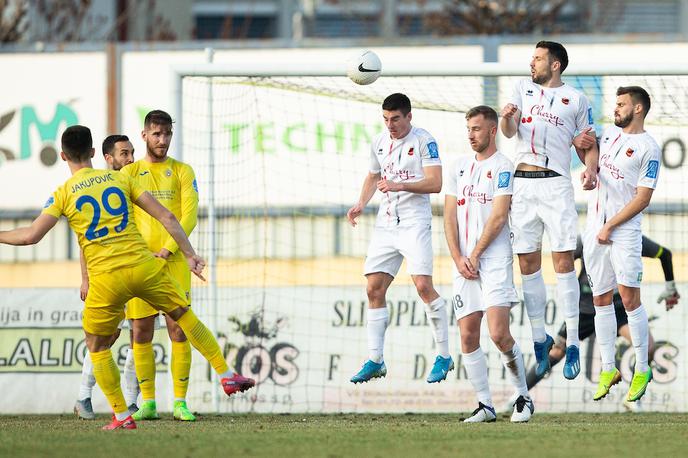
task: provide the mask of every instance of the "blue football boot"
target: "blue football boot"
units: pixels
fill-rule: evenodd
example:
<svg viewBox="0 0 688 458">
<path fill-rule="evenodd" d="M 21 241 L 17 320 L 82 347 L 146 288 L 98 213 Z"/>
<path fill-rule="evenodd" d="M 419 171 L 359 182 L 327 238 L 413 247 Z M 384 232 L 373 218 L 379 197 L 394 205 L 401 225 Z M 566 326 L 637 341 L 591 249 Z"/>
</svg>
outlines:
<svg viewBox="0 0 688 458">
<path fill-rule="evenodd" d="M 546 339 L 543 343 L 537 342 L 534 343 L 534 351 L 536 359 L 536 370 L 535 372 L 537 377 L 540 378 L 550 371 L 551 367 L 549 359 L 549 353 L 551 349 L 554 344 L 554 340 L 550 335 L 546 335 Z"/>
<path fill-rule="evenodd" d="M 580 371 L 579 352 L 579 348 L 573 345 L 569 345 L 566 350 L 566 357 L 563 372 L 565 378 L 571 380 L 575 379 L 578 375 Z"/>
<path fill-rule="evenodd" d="M 364 364 L 361 370 L 350 379 L 351 382 L 355 384 L 369 381 L 373 378 L 386 377 L 387 371 L 384 361 L 380 363 L 376 363 L 371 360 L 367 360 Z"/>
<path fill-rule="evenodd" d="M 446 379 L 448 372 L 454 369 L 454 363 L 451 357 L 445 358 L 439 355 L 436 358 L 432 368 L 427 378 L 427 383 L 436 383 Z"/>
</svg>

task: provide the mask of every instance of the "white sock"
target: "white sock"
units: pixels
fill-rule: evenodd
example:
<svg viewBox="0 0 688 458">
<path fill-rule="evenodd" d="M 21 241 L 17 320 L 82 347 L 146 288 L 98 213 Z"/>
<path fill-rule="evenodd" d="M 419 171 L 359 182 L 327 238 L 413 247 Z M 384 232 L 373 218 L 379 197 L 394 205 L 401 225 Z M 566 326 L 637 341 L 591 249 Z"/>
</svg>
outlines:
<svg viewBox="0 0 688 458">
<path fill-rule="evenodd" d="M 93 374 L 93 365 L 91 359 L 90 352 L 87 350 L 83 361 L 81 382 L 79 390 L 79 395 L 78 399 L 83 400 L 92 397 L 92 390 L 96 383 L 95 378 Z"/>
<path fill-rule="evenodd" d="M 448 331 L 449 320 L 446 307 L 446 301 L 441 297 L 438 298 L 426 305 L 425 312 L 430 323 L 434 339 L 438 350 L 438 354 L 444 358 L 449 358 Z"/>
<path fill-rule="evenodd" d="M 129 411 L 127 409 L 127 411 L 120 413 L 115 413 L 115 416 L 118 421 L 122 421 L 129 417 L 130 415 Z"/>
<path fill-rule="evenodd" d="M 367 316 L 367 332 L 369 355 L 369 359 L 376 363 L 381 363 L 383 360 L 384 338 L 385 332 L 388 324 L 389 314 L 387 307 L 380 308 L 369 308 Z"/>
<path fill-rule="evenodd" d="M 544 319 L 547 294 L 544 281 L 541 270 L 529 275 L 522 275 L 522 284 L 525 306 L 531 325 L 533 342 L 545 342 L 546 338 L 545 325 Z"/>
<path fill-rule="evenodd" d="M 230 378 L 234 376 L 235 374 L 235 373 L 231 368 L 227 368 L 229 369 L 225 372 L 221 374 L 218 374 L 218 376 L 220 380 L 224 378 Z"/>
<path fill-rule="evenodd" d="M 646 372 L 648 369 L 648 338 L 649 330 L 647 313 L 642 303 L 638 308 L 632 311 L 627 311 L 628 323 L 635 351 L 636 360 L 635 369 L 636 372 Z"/>
<path fill-rule="evenodd" d="M 612 304 L 604 306 L 595 306 L 595 315 L 594 320 L 596 336 L 600 350 L 602 365 L 602 371 L 611 371 L 615 366 L 615 344 L 617 333 L 617 326 L 616 315 L 614 310 L 614 306 Z"/>
<path fill-rule="evenodd" d="M 501 353 L 502 363 L 506 370 L 507 377 L 517 393 L 526 397 L 529 397 L 525 373 L 525 367 L 522 353 L 518 345 L 515 341 L 512 349 Z"/>
<path fill-rule="evenodd" d="M 488 406 L 493 406 L 489 389 L 487 363 L 486 358 L 480 346 L 478 349 L 471 353 L 463 353 L 463 363 L 469 380 L 473 386 L 479 401 Z"/>
<path fill-rule="evenodd" d="M 137 377 L 136 378 L 135 366 L 132 348 L 128 348 L 124 368 L 124 373 L 125 387 L 124 394 L 127 407 L 135 403 L 136 404 L 139 392 L 139 387 Z"/>
<path fill-rule="evenodd" d="M 567 334 L 566 343 L 567 347 L 573 345 L 579 347 L 580 345 L 578 330 L 579 326 L 579 311 L 580 287 L 575 270 L 564 274 L 557 273 L 557 294 L 559 302 L 563 307 L 566 325 L 566 330 Z"/>
</svg>

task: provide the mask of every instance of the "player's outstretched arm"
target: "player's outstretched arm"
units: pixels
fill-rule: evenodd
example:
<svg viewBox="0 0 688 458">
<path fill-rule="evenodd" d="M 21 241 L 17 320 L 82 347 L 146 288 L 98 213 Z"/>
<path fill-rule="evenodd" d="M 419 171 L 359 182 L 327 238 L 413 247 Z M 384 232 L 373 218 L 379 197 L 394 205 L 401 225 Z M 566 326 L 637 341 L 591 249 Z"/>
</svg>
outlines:
<svg viewBox="0 0 688 458">
<path fill-rule="evenodd" d="M 377 189 L 376 185 L 380 179 L 381 174 L 369 172 L 366 177 L 363 183 L 361 193 L 358 202 L 347 211 L 347 218 L 350 224 L 355 227 L 357 224 L 356 218 L 362 214 L 363 210 L 369 201 L 371 200 Z"/>
<path fill-rule="evenodd" d="M 31 245 L 38 243 L 56 224 L 59 218 L 43 213 L 34 220 L 30 226 L 22 227 L 7 231 L 0 231 L 0 243 L 18 246 Z"/>
<path fill-rule="evenodd" d="M 642 236 L 642 250 L 641 252 L 643 257 L 655 258 L 660 259 L 661 264 L 665 280 L 665 290 L 658 296 L 657 303 L 665 302 L 665 306 L 667 311 L 672 309 L 678 302 L 680 295 L 677 290 L 674 278 L 672 254 L 670 250 L 645 236 Z"/>
<path fill-rule="evenodd" d="M 438 165 L 434 166 L 427 166 L 423 167 L 424 178 L 416 182 L 395 182 L 384 179 L 380 180 L 377 184 L 377 188 L 382 192 L 395 192 L 402 191 L 423 194 L 440 193 L 442 186 L 442 167 Z"/>
<path fill-rule="evenodd" d="M 199 256 L 195 252 L 186 234 L 174 214 L 161 205 L 150 193 L 144 192 L 136 199 L 135 203 L 141 208 L 160 222 L 165 228 L 175 241 L 186 258 L 191 271 L 200 279 L 205 280 L 202 274 L 203 269 L 205 266 L 205 261 Z"/>
<path fill-rule="evenodd" d="M 626 204 L 618 213 L 608 220 L 599 232 L 597 237 L 600 244 L 609 244 L 611 232 L 620 225 L 626 222 L 636 215 L 643 211 L 649 204 L 654 190 L 650 188 L 639 186 L 633 199 Z"/>
</svg>

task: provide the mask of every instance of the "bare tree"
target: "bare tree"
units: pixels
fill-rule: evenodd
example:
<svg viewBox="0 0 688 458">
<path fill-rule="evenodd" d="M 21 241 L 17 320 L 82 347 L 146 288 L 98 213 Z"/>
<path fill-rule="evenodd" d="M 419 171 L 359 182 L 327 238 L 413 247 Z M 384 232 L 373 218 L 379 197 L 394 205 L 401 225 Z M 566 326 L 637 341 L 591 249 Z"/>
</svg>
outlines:
<svg viewBox="0 0 688 458">
<path fill-rule="evenodd" d="M 28 25 L 27 15 L 28 5 L 24 0 L 0 0 L 0 43 L 9 43 L 17 41 L 21 38 L 27 29 Z"/>
<path fill-rule="evenodd" d="M 430 13 L 425 17 L 426 27 L 440 35 L 487 34 L 529 34 L 546 27 L 549 32 L 556 32 L 555 21 L 563 8 L 567 4 L 566 0 L 445 0 L 442 12 Z"/>
</svg>

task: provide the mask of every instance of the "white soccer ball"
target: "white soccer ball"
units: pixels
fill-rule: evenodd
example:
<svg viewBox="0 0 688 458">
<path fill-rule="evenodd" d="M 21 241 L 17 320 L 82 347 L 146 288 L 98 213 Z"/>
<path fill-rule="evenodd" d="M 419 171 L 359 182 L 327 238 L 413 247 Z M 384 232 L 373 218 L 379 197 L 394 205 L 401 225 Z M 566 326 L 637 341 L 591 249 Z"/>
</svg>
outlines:
<svg viewBox="0 0 688 458">
<path fill-rule="evenodd" d="M 377 80 L 381 73 L 381 62 L 378 56 L 373 51 L 366 51 L 350 59 L 347 66 L 347 76 L 355 83 L 361 85 L 367 85 L 372 83 Z"/>
</svg>

